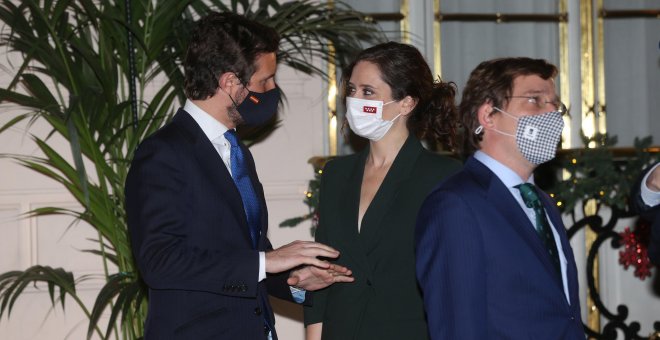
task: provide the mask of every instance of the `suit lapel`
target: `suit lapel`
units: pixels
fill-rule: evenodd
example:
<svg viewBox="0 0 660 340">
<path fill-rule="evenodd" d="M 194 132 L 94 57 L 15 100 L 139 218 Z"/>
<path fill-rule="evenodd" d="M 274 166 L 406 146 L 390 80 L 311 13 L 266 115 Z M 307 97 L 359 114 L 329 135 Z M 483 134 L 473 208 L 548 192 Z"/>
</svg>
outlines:
<svg viewBox="0 0 660 340">
<path fill-rule="evenodd" d="M 358 234 L 359 203 L 362 183 L 367 156 L 369 152 L 369 148 L 362 151 L 356 158 L 350 174 L 345 183 L 341 197 L 346 197 L 341 206 L 340 233 L 337 241 L 346 244 L 351 251 L 342 255 L 351 257 L 352 261 L 362 268 L 368 276 L 372 276 L 372 269 L 369 263 L 368 256 L 369 250 L 377 244 L 382 232 L 382 222 L 395 200 L 401 188 L 409 178 L 415 162 L 423 148 L 417 139 L 411 136 L 405 142 L 363 217 L 361 228 Z"/>
<path fill-rule="evenodd" d="M 211 185 L 215 187 L 226 203 L 229 207 L 229 211 L 234 215 L 236 220 L 240 223 L 239 227 L 249 243 L 252 244 L 246 215 L 244 211 L 240 194 L 219 154 L 198 125 L 190 115 L 182 109 L 179 110 L 171 122 L 177 124 L 192 137 L 191 142 L 192 151 L 204 174 L 208 179 Z"/>
<path fill-rule="evenodd" d="M 359 153 L 354 159 L 354 163 L 348 177 L 344 183 L 344 186 L 340 197 L 346 197 L 339 206 L 341 207 L 339 212 L 340 216 L 338 226 L 339 230 L 337 242 L 344 243 L 350 251 L 342 253 L 342 256 L 347 256 L 368 275 L 372 277 L 372 272 L 367 259 L 363 244 L 360 239 L 358 231 L 358 217 L 359 205 L 355 202 L 359 202 L 361 185 L 367 156 L 368 148 Z"/>
<path fill-rule="evenodd" d="M 567 236 L 566 230 L 560 215 L 555 207 L 553 200 L 548 197 L 545 193 L 541 192 L 540 196 L 551 222 L 556 229 L 559 236 L 559 241 L 561 244 L 563 252 L 567 262 L 566 267 L 566 272 L 571 304 L 575 305 L 575 301 L 579 301 L 577 279 L 577 270 L 574 257 L 570 243 Z"/>
<path fill-rule="evenodd" d="M 515 231 L 529 247 L 543 265 L 558 286 L 563 291 L 561 277 L 556 272 L 545 247 L 540 238 L 537 234 L 532 223 L 522 209 L 509 190 L 493 172 L 480 162 L 471 157 L 466 164 L 466 169 L 472 173 L 475 178 L 483 187 L 486 193 L 485 198 L 496 211 L 507 223 L 508 227 L 513 228 Z"/>
<path fill-rule="evenodd" d="M 422 150 L 422 146 L 416 138 L 410 135 L 397 155 L 366 212 L 362 221 L 360 236 L 367 252 L 377 245 L 380 237 L 383 231 L 383 220 L 392 209 L 400 190 L 409 177 L 415 165 L 415 162 Z"/>
</svg>

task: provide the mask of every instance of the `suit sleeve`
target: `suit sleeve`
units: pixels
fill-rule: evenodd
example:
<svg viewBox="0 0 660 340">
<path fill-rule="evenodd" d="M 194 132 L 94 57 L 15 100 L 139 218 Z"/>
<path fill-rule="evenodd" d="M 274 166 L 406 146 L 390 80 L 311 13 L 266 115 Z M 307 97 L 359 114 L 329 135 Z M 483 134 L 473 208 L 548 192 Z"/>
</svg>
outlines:
<svg viewBox="0 0 660 340">
<path fill-rule="evenodd" d="M 308 291 L 307 296 L 309 297 L 310 301 L 305 300 L 306 304 L 304 308 L 304 322 L 305 326 L 316 323 L 323 322 L 325 313 L 326 304 L 328 296 L 328 293 L 332 286 L 330 286 L 323 289 L 312 292 Z M 320 225 L 316 232 L 315 241 L 325 244 L 321 229 Z"/>
<path fill-rule="evenodd" d="M 188 235 L 197 228 L 186 217 L 186 211 L 192 209 L 186 201 L 185 194 L 189 174 L 185 173 L 184 168 L 188 155 L 183 155 L 174 146 L 160 140 L 148 139 L 137 149 L 126 183 L 126 211 L 133 252 L 142 277 L 149 287 L 156 289 L 176 289 L 211 292 L 233 296 L 256 297 L 259 262 L 257 250 L 239 248 L 215 250 L 203 249 L 187 242 Z"/>
<path fill-rule="evenodd" d="M 475 212 L 458 195 L 445 191 L 435 191 L 426 199 L 418 215 L 415 238 L 416 246 L 416 265 L 417 277 L 422 291 L 429 329 L 430 339 L 488 339 L 486 316 L 487 301 L 485 276 L 486 272 L 486 262 L 482 237 L 477 221 L 474 216 Z"/>
<path fill-rule="evenodd" d="M 330 227 L 327 223 L 327 213 L 333 213 L 329 211 L 327 206 L 329 203 L 324 200 L 324 195 L 327 196 L 328 184 L 331 180 L 333 171 L 332 168 L 332 162 L 328 162 L 323 171 L 319 193 L 319 224 L 315 234 L 315 241 L 324 244 L 328 244 L 327 237 L 327 228 Z M 311 306 L 305 306 L 304 311 L 304 322 L 305 326 L 316 323 L 323 322 L 328 295 L 329 290 L 332 288 L 332 285 L 320 290 L 312 292 L 313 302 Z"/>
<path fill-rule="evenodd" d="M 660 266 L 660 217 L 657 215 L 660 215 L 660 206 L 656 206 L 654 209 L 654 218 L 651 223 L 651 239 L 649 243 L 648 250 L 648 255 L 650 259 L 656 266 Z"/>
<path fill-rule="evenodd" d="M 644 170 L 633 187 L 630 198 L 631 206 L 631 211 L 640 215 L 651 222 L 651 235 L 648 248 L 648 255 L 651 261 L 656 265 L 660 265 L 660 204 L 652 207 L 647 205 L 642 198 L 641 191 L 641 186 L 646 184 L 643 181 L 647 174 L 656 167 L 658 163 L 656 163 L 645 170 Z"/>
</svg>

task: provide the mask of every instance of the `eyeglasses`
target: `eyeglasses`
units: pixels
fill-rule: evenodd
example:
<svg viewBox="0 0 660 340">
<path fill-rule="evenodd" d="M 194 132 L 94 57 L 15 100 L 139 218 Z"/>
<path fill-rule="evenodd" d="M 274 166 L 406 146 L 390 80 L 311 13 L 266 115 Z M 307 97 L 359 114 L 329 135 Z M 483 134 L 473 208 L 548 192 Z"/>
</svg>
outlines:
<svg viewBox="0 0 660 340">
<path fill-rule="evenodd" d="M 525 99 L 527 103 L 533 104 L 540 109 L 544 109 L 549 103 L 552 107 L 553 111 L 558 111 L 563 115 L 568 113 L 568 109 L 561 101 L 557 99 L 551 100 L 547 100 L 541 96 L 507 96 L 506 99 L 516 98 Z"/>
</svg>

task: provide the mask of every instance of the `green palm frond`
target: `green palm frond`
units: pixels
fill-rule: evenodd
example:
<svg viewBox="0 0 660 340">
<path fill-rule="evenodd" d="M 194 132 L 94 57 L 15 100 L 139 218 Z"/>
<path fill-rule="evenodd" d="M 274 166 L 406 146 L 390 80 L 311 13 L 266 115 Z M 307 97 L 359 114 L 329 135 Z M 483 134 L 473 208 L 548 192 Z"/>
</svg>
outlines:
<svg viewBox="0 0 660 340">
<path fill-rule="evenodd" d="M 95 330 L 92 326 L 97 324 L 108 306 L 112 305 L 110 316 L 104 339 L 111 334 L 112 328 L 118 317 L 123 316 L 121 323 L 133 323 L 133 320 L 126 317 L 131 315 L 130 310 L 139 310 L 146 305 L 146 290 L 143 283 L 138 280 L 136 275 L 129 273 L 118 273 L 109 276 L 107 282 L 98 294 L 90 318 L 90 322 L 87 335 L 89 339 Z M 127 328 L 133 329 L 132 326 Z"/>
<path fill-rule="evenodd" d="M 12 271 L 0 274 L 0 318 L 6 312 L 8 316 L 10 315 L 13 305 L 25 290 L 28 286 L 38 287 L 38 284 L 46 284 L 52 305 L 54 306 L 59 302 L 63 310 L 65 309 L 65 303 L 67 295 L 73 299 L 86 315 L 91 315 L 86 306 L 77 294 L 76 287 L 77 283 L 87 278 L 82 278 L 76 283 L 73 273 L 67 271 L 61 268 L 54 268 L 47 266 L 36 265 L 23 271 Z M 94 327 L 93 331 L 99 332 L 98 328 Z"/>
<path fill-rule="evenodd" d="M 280 3 L 275 0 L 260 0 L 256 10 L 246 5 L 247 1 L 240 1 L 242 8 L 239 12 L 243 12 L 246 16 L 275 28 L 280 34 L 281 38 L 278 59 L 283 63 L 305 73 L 328 77 L 326 71 L 318 66 L 314 61 L 318 60 L 335 63 L 340 67 L 345 66 L 365 45 L 369 46 L 386 40 L 385 36 L 378 26 L 367 20 L 363 14 L 354 10 L 344 2 L 334 1 L 332 5 L 322 2 L 307 0 Z M 231 1 L 233 6 L 238 1 Z M 333 54 L 330 45 L 335 49 Z"/>
</svg>

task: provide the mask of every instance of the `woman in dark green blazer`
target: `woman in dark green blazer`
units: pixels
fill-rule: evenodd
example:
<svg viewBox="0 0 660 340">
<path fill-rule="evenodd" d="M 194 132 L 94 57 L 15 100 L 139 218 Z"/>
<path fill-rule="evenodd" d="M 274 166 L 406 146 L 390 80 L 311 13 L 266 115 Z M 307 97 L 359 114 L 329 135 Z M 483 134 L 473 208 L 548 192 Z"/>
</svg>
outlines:
<svg viewBox="0 0 660 340">
<path fill-rule="evenodd" d="M 429 192 L 446 177 L 460 168 L 460 162 L 425 150 L 418 138 L 453 145 L 456 116 L 454 103 L 455 89 L 453 85 L 434 80 L 428 65 L 417 49 L 409 45 L 390 42 L 364 50 L 344 72 L 343 84 L 346 96 L 347 118 L 350 128 L 358 135 L 369 139 L 369 146 L 360 153 L 335 159 L 326 165 L 321 182 L 319 222 L 315 240 L 329 245 L 340 251 L 340 258 L 335 262 L 352 269 L 355 282 L 340 283 L 313 293 L 313 306 L 304 308 L 307 340 L 394 339 L 427 339 L 428 335 L 421 293 L 416 282 L 414 251 L 414 228 L 419 207 Z"/>
</svg>

